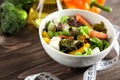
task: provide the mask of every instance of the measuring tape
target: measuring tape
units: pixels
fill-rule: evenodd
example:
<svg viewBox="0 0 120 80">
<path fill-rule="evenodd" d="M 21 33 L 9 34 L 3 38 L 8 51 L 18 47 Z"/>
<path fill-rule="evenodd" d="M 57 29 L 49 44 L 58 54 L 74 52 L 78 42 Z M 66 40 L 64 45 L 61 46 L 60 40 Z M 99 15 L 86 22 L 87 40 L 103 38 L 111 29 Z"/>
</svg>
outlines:
<svg viewBox="0 0 120 80">
<path fill-rule="evenodd" d="M 108 60 L 102 60 L 98 62 L 94 65 L 89 68 L 85 71 L 83 76 L 83 80 L 96 80 L 97 71 L 99 71 L 107 69 L 113 66 L 119 59 L 119 49 L 120 51 L 119 47 L 119 43 L 117 39 L 119 38 L 120 31 L 119 33 L 120 28 L 118 26 L 114 25 L 115 29 L 116 29 L 117 35 L 115 39 L 114 38 L 114 43 L 113 48 L 115 51 L 117 55 L 113 58 Z M 61 80 L 55 76 L 54 75 L 47 72 L 42 72 L 37 74 L 31 75 L 26 77 L 25 80 Z"/>
</svg>

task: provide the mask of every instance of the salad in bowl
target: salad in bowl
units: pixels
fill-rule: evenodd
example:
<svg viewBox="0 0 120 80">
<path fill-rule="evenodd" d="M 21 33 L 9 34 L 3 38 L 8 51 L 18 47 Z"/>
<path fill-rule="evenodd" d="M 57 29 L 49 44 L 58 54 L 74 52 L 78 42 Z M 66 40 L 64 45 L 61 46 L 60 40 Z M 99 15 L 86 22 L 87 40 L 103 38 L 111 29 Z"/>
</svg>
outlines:
<svg viewBox="0 0 120 80">
<path fill-rule="evenodd" d="M 100 15 L 95 13 L 83 10 L 73 9 L 67 9 L 65 10 L 57 11 L 49 15 L 41 22 L 39 30 L 40 39 L 43 47 L 49 56 L 59 63 L 70 67 L 82 67 L 89 66 L 94 64 L 98 61 L 102 59 L 108 54 L 111 49 L 112 48 L 114 39 L 116 34 L 114 29 L 112 25 L 107 19 Z"/>
<path fill-rule="evenodd" d="M 105 50 L 109 45 L 108 36 L 107 31 L 104 25 L 104 22 L 101 21 L 101 22 L 94 24 L 93 25 L 89 22 L 83 17 L 79 14 L 76 14 L 72 16 L 63 16 L 59 19 L 54 19 L 49 21 L 46 26 L 42 33 L 43 38 L 46 43 L 55 49 L 60 51 L 66 54 L 76 55 L 80 56 L 84 56 L 96 54 L 100 52 L 101 51 Z"/>
</svg>

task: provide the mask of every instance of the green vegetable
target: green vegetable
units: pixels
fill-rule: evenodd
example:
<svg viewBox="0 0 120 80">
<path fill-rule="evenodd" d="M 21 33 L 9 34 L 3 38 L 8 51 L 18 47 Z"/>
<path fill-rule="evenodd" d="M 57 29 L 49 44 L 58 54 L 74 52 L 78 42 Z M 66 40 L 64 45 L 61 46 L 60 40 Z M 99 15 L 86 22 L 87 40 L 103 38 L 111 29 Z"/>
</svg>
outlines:
<svg viewBox="0 0 120 80">
<path fill-rule="evenodd" d="M 67 31 L 57 31 L 56 33 L 55 31 L 55 36 L 63 35 L 70 36 L 71 34 Z"/>
<path fill-rule="evenodd" d="M 67 53 L 71 51 L 77 50 L 78 49 L 83 46 L 83 42 L 78 40 L 77 42 L 76 40 L 76 44 L 73 39 L 65 38 L 67 39 L 61 39 L 60 42 L 60 50 Z"/>
<path fill-rule="evenodd" d="M 91 45 L 92 49 L 96 47 L 97 45 L 102 52 L 103 48 L 102 40 L 99 39 L 95 37 L 94 37 L 90 39 L 91 43 Z"/>
<path fill-rule="evenodd" d="M 79 29 L 81 34 L 85 36 L 86 38 L 90 38 L 89 37 L 90 30 L 88 26 L 80 26 Z"/>
<path fill-rule="evenodd" d="M 84 55 L 91 55 L 92 51 L 92 49 L 90 48 L 85 48 L 85 52 Z"/>
<path fill-rule="evenodd" d="M 18 6 L 28 11 L 29 9 L 37 0 L 3 0 L 9 2 L 18 7 Z"/>
<path fill-rule="evenodd" d="M 64 52 L 69 52 L 73 50 L 75 50 L 75 48 L 74 43 L 72 39 L 61 39 L 60 42 L 60 50 Z"/>
<path fill-rule="evenodd" d="M 12 4 L 8 2 L 4 2 L 0 7 L 0 34 L 14 35 L 15 34 L 23 27 L 25 26 L 27 17 L 27 12 L 25 10 L 18 8 L 17 8 Z"/>
<path fill-rule="evenodd" d="M 92 26 L 94 30 L 101 32 L 107 33 L 105 32 L 107 31 L 103 22 L 101 22 L 96 24 L 95 24 Z"/>
<path fill-rule="evenodd" d="M 51 31 L 55 32 L 56 31 L 56 27 L 54 23 L 52 22 L 54 21 L 49 21 L 47 25 L 47 31 Z"/>
<path fill-rule="evenodd" d="M 48 33 L 51 39 L 53 36 L 65 35 L 67 36 L 72 35 L 68 32 L 64 31 L 58 31 L 56 32 L 49 30 Z"/>
<path fill-rule="evenodd" d="M 53 36 L 55 36 L 55 33 L 54 32 L 49 30 L 48 33 L 51 39 Z"/>
<path fill-rule="evenodd" d="M 109 47 L 110 44 L 109 43 L 107 40 L 101 40 L 95 37 L 94 37 L 90 39 L 91 43 L 91 48 L 94 49 L 97 45 L 101 51 Z"/>
<path fill-rule="evenodd" d="M 76 53 L 75 55 L 81 56 L 84 55 L 80 52 Z"/>
<path fill-rule="evenodd" d="M 64 23 L 68 23 L 67 22 L 69 18 L 68 16 L 63 16 L 62 15 L 61 20 L 60 22 Z"/>
<path fill-rule="evenodd" d="M 108 41 L 104 40 L 102 41 L 103 45 L 103 50 L 109 47 L 109 45 L 110 45 Z"/>
</svg>

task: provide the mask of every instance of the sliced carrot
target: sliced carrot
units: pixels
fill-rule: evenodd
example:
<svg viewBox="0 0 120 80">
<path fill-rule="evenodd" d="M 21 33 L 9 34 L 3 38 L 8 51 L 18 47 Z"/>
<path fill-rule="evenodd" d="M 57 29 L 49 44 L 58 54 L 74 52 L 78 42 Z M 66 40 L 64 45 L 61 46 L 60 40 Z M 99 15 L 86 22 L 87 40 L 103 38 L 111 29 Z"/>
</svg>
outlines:
<svg viewBox="0 0 120 80">
<path fill-rule="evenodd" d="M 89 37 L 96 37 L 102 39 L 107 39 L 108 38 L 108 34 L 105 33 L 92 30 L 89 35 L 91 36 Z"/>
<path fill-rule="evenodd" d="M 79 14 L 77 14 L 75 15 L 77 22 L 78 20 L 81 24 L 91 26 L 90 22 L 85 19 L 84 17 Z"/>
</svg>

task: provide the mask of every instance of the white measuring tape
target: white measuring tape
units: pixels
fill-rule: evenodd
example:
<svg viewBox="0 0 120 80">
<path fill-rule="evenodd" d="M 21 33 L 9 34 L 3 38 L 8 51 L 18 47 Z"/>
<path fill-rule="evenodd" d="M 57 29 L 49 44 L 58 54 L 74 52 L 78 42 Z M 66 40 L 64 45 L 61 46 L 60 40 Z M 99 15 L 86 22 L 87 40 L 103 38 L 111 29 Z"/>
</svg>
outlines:
<svg viewBox="0 0 120 80">
<path fill-rule="evenodd" d="M 116 52 L 117 55 L 113 58 L 108 60 L 102 60 L 98 62 L 94 65 L 89 68 L 85 71 L 83 76 L 83 80 L 96 80 L 97 71 L 98 71 L 110 68 L 111 67 L 119 60 L 119 43 L 117 39 L 118 39 L 120 33 L 119 30 L 120 30 L 118 26 L 114 25 L 115 29 L 116 29 L 117 35 L 115 39 L 114 38 L 114 43 L 113 48 Z M 37 74 L 31 75 L 26 77 L 25 80 L 52 80 L 50 79 L 55 80 L 61 80 L 59 79 L 55 76 L 52 74 L 46 72 L 42 72 Z"/>
</svg>

